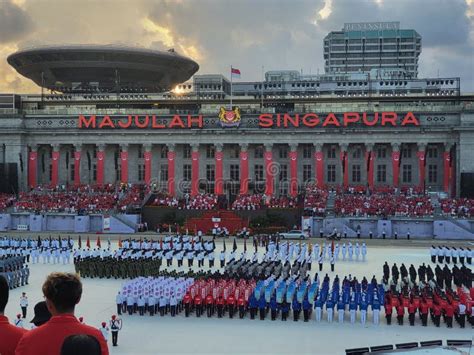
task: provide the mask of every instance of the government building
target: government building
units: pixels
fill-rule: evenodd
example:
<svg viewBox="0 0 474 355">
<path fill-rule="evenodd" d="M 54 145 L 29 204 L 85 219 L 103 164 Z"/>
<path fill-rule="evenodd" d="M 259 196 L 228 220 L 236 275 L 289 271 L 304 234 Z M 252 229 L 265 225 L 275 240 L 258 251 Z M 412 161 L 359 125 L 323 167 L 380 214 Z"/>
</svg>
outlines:
<svg viewBox="0 0 474 355">
<path fill-rule="evenodd" d="M 116 46 L 57 46 L 24 50 L 11 55 L 7 60 L 19 73 L 35 81 L 42 89 L 41 95 L 0 94 L 0 163 L 6 178 L 1 191 L 22 191 L 40 186 L 122 183 L 145 183 L 171 195 L 179 196 L 204 192 L 225 195 L 231 200 L 240 194 L 296 195 L 308 185 L 339 187 L 361 186 L 373 189 L 389 187 L 408 188 L 444 193 L 450 196 L 473 196 L 474 174 L 474 95 L 461 93 L 461 81 L 458 77 L 418 78 L 418 57 L 421 51 L 421 38 L 414 30 L 401 30 L 393 24 L 346 24 L 343 32 L 332 32 L 324 39 L 325 75 L 304 75 L 298 71 L 269 71 L 262 82 L 230 81 L 226 75 L 195 75 L 199 64 L 172 51 L 164 52 Z M 406 58 L 388 63 L 389 46 L 396 46 L 393 58 Z M 372 46 L 377 46 L 378 61 L 373 60 Z M 349 65 L 352 57 L 361 59 Z"/>
</svg>

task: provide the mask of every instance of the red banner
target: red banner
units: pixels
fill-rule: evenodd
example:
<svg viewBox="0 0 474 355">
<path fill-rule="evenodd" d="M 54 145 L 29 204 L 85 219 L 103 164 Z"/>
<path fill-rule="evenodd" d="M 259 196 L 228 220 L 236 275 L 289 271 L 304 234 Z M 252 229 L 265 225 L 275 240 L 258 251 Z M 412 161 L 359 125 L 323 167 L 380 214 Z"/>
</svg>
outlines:
<svg viewBox="0 0 474 355">
<path fill-rule="evenodd" d="M 240 194 L 247 194 L 248 192 L 248 183 L 249 175 L 248 177 L 249 171 L 248 173 L 249 168 L 248 159 L 248 152 L 246 151 L 241 151 L 240 154 L 240 174 L 241 172 L 240 179 Z"/>
<path fill-rule="evenodd" d="M 58 185 L 58 173 L 59 159 L 60 155 L 59 151 L 53 151 L 52 154 L 52 168 L 51 185 L 54 187 Z"/>
<path fill-rule="evenodd" d="M 425 151 L 418 151 L 417 154 L 419 166 L 419 185 L 420 189 L 424 189 L 425 185 Z"/>
<path fill-rule="evenodd" d="M 101 150 L 97 151 L 97 162 L 96 166 L 97 176 L 96 183 L 99 185 L 103 185 L 104 181 L 104 171 L 105 155 L 105 151 L 99 151 Z"/>
<path fill-rule="evenodd" d="M 392 154 L 392 161 L 393 181 L 393 187 L 398 187 L 399 185 L 399 172 L 400 156 L 400 152 L 398 151 L 393 151 Z"/>
<path fill-rule="evenodd" d="M 168 159 L 168 194 L 172 196 L 176 195 L 175 194 L 175 152 L 173 151 L 168 151 L 167 157 Z"/>
<path fill-rule="evenodd" d="M 298 179 L 297 170 L 297 159 L 298 155 L 297 151 L 291 151 L 289 152 L 290 164 L 290 188 L 289 192 L 291 197 L 296 197 L 298 193 L 298 182 L 297 177 Z"/>
<path fill-rule="evenodd" d="M 74 185 L 78 186 L 81 183 L 80 180 L 81 153 L 81 151 L 75 151 L 74 154 Z"/>
<path fill-rule="evenodd" d="M 152 155 L 151 151 L 145 151 L 144 154 L 144 165 L 145 170 L 144 175 L 144 179 L 146 184 L 149 184 L 151 180 L 151 169 Z"/>
<path fill-rule="evenodd" d="M 128 181 L 128 151 L 122 151 L 120 155 L 121 159 L 121 182 L 123 183 L 127 183 Z"/>
<path fill-rule="evenodd" d="M 443 190 L 449 195 L 450 175 L 450 163 L 451 165 L 450 158 L 450 153 L 449 151 L 443 153 L 444 168 L 443 171 Z"/>
<path fill-rule="evenodd" d="M 269 196 L 273 195 L 274 191 L 274 177 L 276 169 L 276 167 L 273 163 L 273 160 L 272 151 L 265 151 L 264 157 L 265 159 L 265 170 L 266 174 L 265 193 L 268 197 Z"/>
<path fill-rule="evenodd" d="M 316 172 L 315 177 L 316 175 L 316 184 L 318 188 L 323 188 L 324 184 L 324 167 L 323 152 L 321 151 L 316 151 L 315 153 L 315 157 L 316 163 L 315 161 Z"/>
<path fill-rule="evenodd" d="M 31 151 L 30 153 L 29 151 L 28 166 L 28 184 L 30 188 L 35 188 L 37 185 L 37 159 L 38 155 L 37 151 Z"/>
<path fill-rule="evenodd" d="M 223 152 L 221 151 L 216 151 L 215 154 L 215 183 L 214 190 L 216 195 L 220 195 L 223 194 Z"/>
<path fill-rule="evenodd" d="M 199 152 L 197 151 L 193 151 L 191 155 L 192 159 L 191 176 L 191 196 L 196 196 L 199 192 Z"/>
</svg>

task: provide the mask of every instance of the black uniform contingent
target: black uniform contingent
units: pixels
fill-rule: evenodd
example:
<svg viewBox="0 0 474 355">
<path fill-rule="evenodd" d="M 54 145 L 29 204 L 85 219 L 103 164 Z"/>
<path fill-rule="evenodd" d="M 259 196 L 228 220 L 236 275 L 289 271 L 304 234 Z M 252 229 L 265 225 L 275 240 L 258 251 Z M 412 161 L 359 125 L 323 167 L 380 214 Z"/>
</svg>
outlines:
<svg viewBox="0 0 474 355">
<path fill-rule="evenodd" d="M 0 259 L 0 275 L 4 276 L 8 283 L 10 289 L 12 289 L 23 286 L 29 283 L 29 279 L 30 271 L 28 265 L 25 265 L 25 256 L 2 256 Z"/>
<path fill-rule="evenodd" d="M 135 278 L 141 276 L 145 277 L 152 276 L 157 276 L 159 272 L 162 260 L 158 258 L 142 257 L 131 259 L 122 259 L 110 256 L 105 258 L 95 257 L 78 258 L 74 260 L 75 268 L 77 273 L 86 278 L 113 278 L 118 279 Z"/>
</svg>

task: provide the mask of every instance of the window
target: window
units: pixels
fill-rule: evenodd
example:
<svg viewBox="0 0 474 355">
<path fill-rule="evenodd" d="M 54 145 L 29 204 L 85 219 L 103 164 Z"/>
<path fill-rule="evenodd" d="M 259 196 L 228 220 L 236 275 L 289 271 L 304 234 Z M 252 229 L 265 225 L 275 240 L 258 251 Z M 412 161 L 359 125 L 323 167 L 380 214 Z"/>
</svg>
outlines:
<svg viewBox="0 0 474 355">
<path fill-rule="evenodd" d="M 402 151 L 402 158 L 411 158 L 412 156 L 412 152 L 410 148 L 403 148 Z"/>
<path fill-rule="evenodd" d="M 93 150 L 93 159 L 96 159 L 97 157 L 97 147 L 94 147 Z"/>
<path fill-rule="evenodd" d="M 361 170 L 360 165 L 353 165 L 352 168 L 352 180 L 354 183 L 358 183 L 361 182 Z"/>
<path fill-rule="evenodd" d="M 70 175 L 69 179 L 70 181 L 74 181 L 75 171 L 75 164 L 70 164 Z"/>
<path fill-rule="evenodd" d="M 262 146 L 257 146 L 255 149 L 254 154 L 254 158 L 263 158 L 264 152 L 264 147 Z"/>
<path fill-rule="evenodd" d="M 143 164 L 139 164 L 138 167 L 138 180 L 140 181 L 144 181 L 145 179 L 145 165 Z"/>
<path fill-rule="evenodd" d="M 282 159 L 287 159 L 288 157 L 288 147 L 286 146 L 280 146 L 279 149 L 279 158 Z"/>
<path fill-rule="evenodd" d="M 305 165 L 303 165 L 303 182 L 309 182 L 312 178 L 312 166 L 309 164 Z"/>
<path fill-rule="evenodd" d="M 230 167 L 230 180 L 233 181 L 239 181 L 240 175 L 240 166 L 237 164 L 231 164 Z"/>
<path fill-rule="evenodd" d="M 355 159 L 360 159 L 362 155 L 362 151 L 360 147 L 356 147 L 353 151 L 352 158 Z"/>
<path fill-rule="evenodd" d="M 49 167 L 48 171 L 49 181 L 52 181 L 52 164 L 50 164 Z"/>
<path fill-rule="evenodd" d="M 183 180 L 186 181 L 191 181 L 192 174 L 191 171 L 191 165 L 189 164 L 184 164 L 183 167 Z"/>
<path fill-rule="evenodd" d="M 284 164 L 280 165 L 279 177 L 279 181 L 287 181 L 288 179 L 288 165 Z"/>
<path fill-rule="evenodd" d="M 381 183 L 385 183 L 386 181 L 386 165 L 377 165 L 377 182 Z"/>
<path fill-rule="evenodd" d="M 254 173 L 255 181 L 257 182 L 264 181 L 264 177 L 263 170 L 264 172 L 263 165 L 258 164 L 254 166 Z"/>
<path fill-rule="evenodd" d="M 405 183 L 411 183 L 412 181 L 412 166 L 407 164 L 404 164 L 402 167 L 402 181 Z"/>
<path fill-rule="evenodd" d="M 215 146 L 211 144 L 210 144 L 206 146 L 206 157 L 209 159 L 213 159 L 215 156 Z"/>
<path fill-rule="evenodd" d="M 306 159 L 312 158 L 311 157 L 312 153 L 312 149 L 311 145 L 303 145 L 303 158 Z"/>
<path fill-rule="evenodd" d="M 93 181 L 97 181 L 97 165 L 95 164 L 93 164 Z"/>
<path fill-rule="evenodd" d="M 116 178 L 115 176 L 116 181 L 121 181 L 121 165 L 119 165 L 121 164 L 117 165 L 116 174 Z"/>
<path fill-rule="evenodd" d="M 438 158 L 438 151 L 437 147 L 429 147 L 427 150 L 427 158 Z"/>
<path fill-rule="evenodd" d="M 432 184 L 436 184 L 438 181 L 438 166 L 436 165 L 430 165 L 432 164 L 428 165 L 428 183 Z"/>
<path fill-rule="evenodd" d="M 137 155 L 138 159 L 140 159 L 144 157 L 143 154 L 143 148 L 140 144 L 140 146 L 138 146 Z"/>
<path fill-rule="evenodd" d="M 191 157 L 191 146 L 189 145 L 184 145 L 183 150 L 183 158 L 186 159 L 190 159 Z"/>
<path fill-rule="evenodd" d="M 327 166 L 327 182 L 330 183 L 335 183 L 336 181 L 336 166 L 331 164 Z"/>
<path fill-rule="evenodd" d="M 206 165 L 206 180 L 210 182 L 214 182 L 215 180 L 215 165 L 213 164 L 210 164 Z"/>
<path fill-rule="evenodd" d="M 168 165 L 163 164 L 163 165 L 160 166 L 160 172 L 159 179 L 161 182 L 165 182 L 168 181 Z"/>
<path fill-rule="evenodd" d="M 386 154 L 387 150 L 386 147 L 378 147 L 377 150 L 377 158 L 381 159 L 386 158 Z"/>
<path fill-rule="evenodd" d="M 239 146 L 237 145 L 232 145 L 230 151 L 230 157 L 231 159 L 235 159 L 239 158 L 240 150 Z"/>
<path fill-rule="evenodd" d="M 330 159 L 335 159 L 336 157 L 336 148 L 334 146 L 330 146 L 328 149 L 327 154 L 327 158 Z"/>
<path fill-rule="evenodd" d="M 168 148 L 165 144 L 161 149 L 160 156 L 162 159 L 166 159 L 168 155 Z"/>
</svg>

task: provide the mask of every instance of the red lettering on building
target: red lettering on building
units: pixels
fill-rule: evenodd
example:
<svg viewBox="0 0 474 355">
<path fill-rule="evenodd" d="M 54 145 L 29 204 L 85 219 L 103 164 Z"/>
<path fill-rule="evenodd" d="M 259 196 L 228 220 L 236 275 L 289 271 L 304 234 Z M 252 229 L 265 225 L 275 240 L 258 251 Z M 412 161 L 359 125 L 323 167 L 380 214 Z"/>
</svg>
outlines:
<svg viewBox="0 0 474 355">
<path fill-rule="evenodd" d="M 261 114 L 259 117 L 259 126 L 263 128 L 269 128 L 273 126 L 273 121 L 272 114 Z"/>
<path fill-rule="evenodd" d="M 135 115 L 135 126 L 138 128 L 147 128 L 149 125 L 149 117 L 150 116 L 146 115 L 144 121 L 142 122 L 141 123 L 138 115 Z"/>
<path fill-rule="evenodd" d="M 99 129 L 106 128 L 115 128 L 115 126 L 113 122 L 109 116 L 104 116 L 101 122 L 98 127 Z"/>
<path fill-rule="evenodd" d="M 193 128 L 193 124 L 197 124 L 197 128 L 202 128 L 203 126 L 203 117 L 202 115 L 198 115 L 200 116 L 194 118 L 190 115 L 188 115 L 187 118 L 187 127 L 189 128 Z"/>
<path fill-rule="evenodd" d="M 410 124 L 417 126 L 421 125 L 420 124 L 419 121 L 414 115 L 412 112 L 408 112 L 403 119 L 401 123 L 401 126 L 404 126 Z"/>
<path fill-rule="evenodd" d="M 330 113 L 325 119 L 322 125 L 324 127 L 326 127 L 328 125 L 333 125 L 339 127 L 340 127 L 340 124 L 338 120 L 334 114 L 335 113 Z"/>
<path fill-rule="evenodd" d="M 173 128 L 177 127 L 181 128 L 185 128 L 185 126 L 180 116 L 178 115 L 174 115 L 170 123 L 169 124 L 169 128 Z"/>
<path fill-rule="evenodd" d="M 96 116 L 94 115 L 90 116 L 90 117 L 88 120 L 85 116 L 81 115 L 79 117 L 78 128 L 96 128 Z"/>
<path fill-rule="evenodd" d="M 393 126 L 396 126 L 397 116 L 398 115 L 394 112 L 382 112 L 382 116 L 381 123 L 383 127 L 389 123 Z"/>
<path fill-rule="evenodd" d="M 313 127 L 317 126 L 320 122 L 320 120 L 317 114 L 313 113 L 307 113 L 309 114 L 305 114 L 302 118 L 302 124 L 308 127 Z"/>
<path fill-rule="evenodd" d="M 343 120 L 344 126 L 348 126 L 349 124 L 358 122 L 360 121 L 360 117 L 359 113 L 355 112 L 348 112 L 343 114 Z"/>
<path fill-rule="evenodd" d="M 132 117 L 133 116 L 129 115 L 128 114 L 127 121 L 125 124 L 123 121 L 118 121 L 118 126 L 121 128 L 127 128 L 131 127 L 132 121 Z"/>
<path fill-rule="evenodd" d="M 283 118 L 284 126 L 285 128 L 289 127 L 289 123 L 290 123 L 294 126 L 292 127 L 299 127 L 299 116 L 297 113 L 293 118 L 292 116 L 288 114 L 284 114 Z"/>
<path fill-rule="evenodd" d="M 374 117 L 372 121 L 371 122 L 368 118 L 368 114 L 364 112 L 362 117 L 362 121 L 364 125 L 369 126 L 374 126 L 378 123 L 379 117 L 379 116 L 378 112 L 374 113 Z"/>
</svg>

